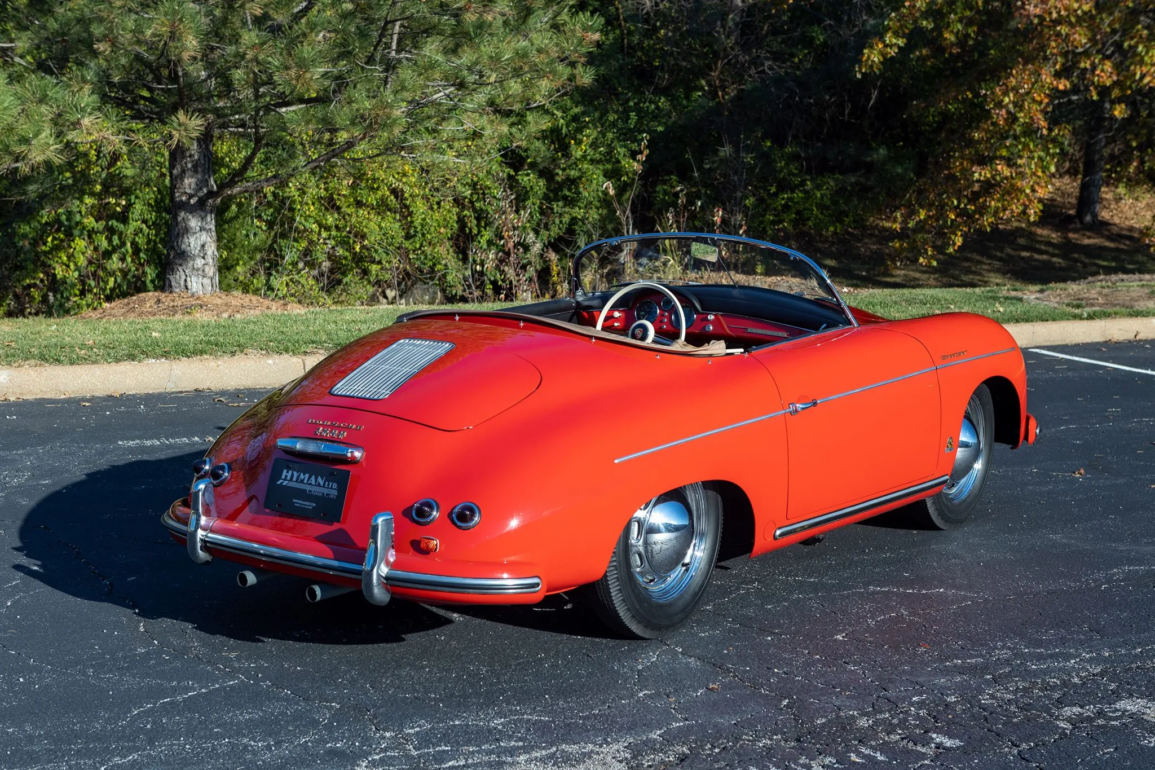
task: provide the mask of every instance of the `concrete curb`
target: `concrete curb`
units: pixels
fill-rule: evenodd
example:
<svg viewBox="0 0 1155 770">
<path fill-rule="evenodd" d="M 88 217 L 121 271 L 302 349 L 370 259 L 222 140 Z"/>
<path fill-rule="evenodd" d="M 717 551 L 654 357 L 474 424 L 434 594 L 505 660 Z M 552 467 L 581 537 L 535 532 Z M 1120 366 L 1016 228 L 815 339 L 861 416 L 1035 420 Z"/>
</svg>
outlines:
<svg viewBox="0 0 1155 770">
<path fill-rule="evenodd" d="M 14 367 L 0 370 L 0 400 L 75 397 L 127 393 L 145 393 L 198 390 L 271 389 L 302 375 L 323 358 L 323 354 L 301 356 L 262 356 L 250 355 L 107 364 Z M 1155 338 L 1155 318 L 1118 318 L 1101 320 L 1045 322 L 1005 325 L 1021 348 Z"/>
<path fill-rule="evenodd" d="M 1005 325 L 1021 348 L 1112 341 L 1120 341 L 1155 338 L 1155 317 L 1143 318 L 1121 318 L 1081 321 L 1064 321 L 1011 324 Z"/>
<path fill-rule="evenodd" d="M 132 362 L 107 364 L 14 367 L 0 370 L 0 400 L 71 397 L 115 394 L 228 389 L 271 389 L 300 376 L 322 359 L 324 355 L 290 356 L 243 356 L 193 358 L 168 361 Z"/>
</svg>

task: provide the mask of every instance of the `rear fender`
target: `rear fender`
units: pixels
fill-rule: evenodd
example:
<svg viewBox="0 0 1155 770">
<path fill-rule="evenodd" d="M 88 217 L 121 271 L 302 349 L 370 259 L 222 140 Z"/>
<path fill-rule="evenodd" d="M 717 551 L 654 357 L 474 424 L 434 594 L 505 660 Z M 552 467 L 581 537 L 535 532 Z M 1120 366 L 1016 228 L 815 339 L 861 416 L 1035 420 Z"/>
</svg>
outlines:
<svg viewBox="0 0 1155 770">
<path fill-rule="evenodd" d="M 996 441 L 1018 448 L 1027 431 L 1026 374 L 1025 363 L 1019 347 L 1007 330 L 992 319 L 972 314 L 952 313 L 893 323 L 893 327 L 919 339 L 927 348 L 938 369 L 943 418 L 939 441 L 944 450 L 939 463 L 939 474 L 950 474 L 954 454 L 946 449 L 948 440 L 954 445 L 969 398 L 980 385 L 987 384 L 995 404 Z"/>
</svg>

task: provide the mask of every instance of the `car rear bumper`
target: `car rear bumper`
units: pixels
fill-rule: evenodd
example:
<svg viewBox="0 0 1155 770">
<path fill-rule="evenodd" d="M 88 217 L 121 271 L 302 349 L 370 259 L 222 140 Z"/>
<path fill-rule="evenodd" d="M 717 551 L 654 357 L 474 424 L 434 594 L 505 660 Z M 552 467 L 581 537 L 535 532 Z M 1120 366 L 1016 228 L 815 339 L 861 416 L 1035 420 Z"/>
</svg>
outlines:
<svg viewBox="0 0 1155 770">
<path fill-rule="evenodd" d="M 544 597 L 543 582 L 540 577 L 474 577 L 454 576 L 389 569 L 383 583 L 399 596 L 422 601 L 453 603 L 533 603 Z M 223 558 L 304 575 L 328 582 L 347 584 L 351 581 L 362 581 L 366 565 L 272 546 L 214 531 L 210 523 L 208 531 L 201 532 L 200 541 L 206 550 Z M 180 521 L 176 514 L 177 509 L 189 510 L 184 500 L 177 500 L 161 518 L 162 523 L 174 537 L 187 542 L 190 526 Z"/>
</svg>

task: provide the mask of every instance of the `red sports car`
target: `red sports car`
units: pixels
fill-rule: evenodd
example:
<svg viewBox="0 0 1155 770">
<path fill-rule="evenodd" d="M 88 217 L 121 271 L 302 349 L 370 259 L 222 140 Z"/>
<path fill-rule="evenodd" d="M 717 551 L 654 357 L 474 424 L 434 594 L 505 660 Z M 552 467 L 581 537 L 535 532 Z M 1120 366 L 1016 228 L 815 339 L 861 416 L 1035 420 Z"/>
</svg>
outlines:
<svg viewBox="0 0 1155 770">
<path fill-rule="evenodd" d="M 932 524 L 944 529 L 964 522 L 976 507 L 989 471 L 993 444 L 1033 443 L 1038 428 L 1027 410 L 1024 359 L 1007 330 L 986 317 L 955 313 L 894 322 L 848 306 L 816 263 L 789 248 L 739 237 L 677 232 L 614 238 L 589 245 L 573 260 L 571 296 L 499 311 L 431 310 L 414 312 L 332 354 L 303 377 L 271 393 L 228 428 L 195 466 L 191 494 L 170 506 L 162 521 L 197 564 L 220 558 L 240 563 L 242 586 L 279 571 L 314 579 L 306 594 L 314 601 L 359 588 L 370 603 L 384 605 L 392 596 L 425 603 L 533 603 L 552 593 L 582 589 L 609 626 L 626 635 L 655 638 L 689 618 L 709 582 L 724 526 L 743 535 L 754 556 L 919 500 Z"/>
</svg>

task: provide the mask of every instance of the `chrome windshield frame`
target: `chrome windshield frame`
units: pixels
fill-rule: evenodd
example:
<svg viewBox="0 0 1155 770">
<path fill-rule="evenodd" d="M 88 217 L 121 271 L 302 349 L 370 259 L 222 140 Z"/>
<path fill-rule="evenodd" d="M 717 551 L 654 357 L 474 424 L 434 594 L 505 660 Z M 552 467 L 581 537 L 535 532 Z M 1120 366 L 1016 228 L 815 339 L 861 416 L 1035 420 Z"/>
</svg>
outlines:
<svg viewBox="0 0 1155 770">
<path fill-rule="evenodd" d="M 571 297 L 576 299 L 584 294 L 581 279 L 580 267 L 583 259 L 589 253 L 601 248 L 615 246 L 619 244 L 634 241 L 658 239 L 700 239 L 708 241 L 722 241 L 742 244 L 778 252 L 791 258 L 800 260 L 812 269 L 830 291 L 833 297 L 852 327 L 858 327 L 859 323 L 848 305 L 827 274 L 813 259 L 791 248 L 765 241 L 739 236 L 694 232 L 659 232 L 614 237 L 600 240 L 583 247 L 574 257 L 571 264 Z"/>
</svg>

